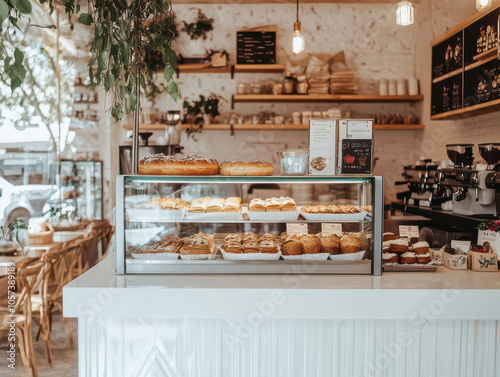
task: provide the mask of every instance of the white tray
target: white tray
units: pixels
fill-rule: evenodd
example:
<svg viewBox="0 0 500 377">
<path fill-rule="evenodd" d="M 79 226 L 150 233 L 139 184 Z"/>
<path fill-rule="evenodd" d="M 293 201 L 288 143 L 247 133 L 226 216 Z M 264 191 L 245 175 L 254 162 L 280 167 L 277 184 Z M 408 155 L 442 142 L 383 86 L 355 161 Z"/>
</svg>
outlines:
<svg viewBox="0 0 500 377">
<path fill-rule="evenodd" d="M 327 253 L 318 253 L 316 254 L 311 254 L 291 255 L 282 255 L 282 257 L 286 260 L 316 261 L 323 261 L 328 259 L 329 254 Z"/>
<path fill-rule="evenodd" d="M 262 212 L 257 212 L 247 211 L 246 213 L 251 221 L 292 221 L 297 220 L 300 213 L 299 211 L 284 211 Z"/>
<path fill-rule="evenodd" d="M 134 259 L 149 260 L 175 260 L 179 258 L 179 254 L 177 253 L 141 253 L 139 254 L 135 253 L 130 254 L 132 255 Z"/>
<path fill-rule="evenodd" d="M 367 213 L 363 211 L 359 213 L 349 214 L 319 214 L 307 213 L 301 212 L 301 214 L 305 219 L 313 221 L 361 221 L 366 217 Z"/>
<path fill-rule="evenodd" d="M 282 255 L 281 251 L 278 251 L 278 253 L 243 253 L 241 254 L 227 253 L 222 249 L 220 249 L 223 257 L 226 260 L 279 260 Z"/>
<path fill-rule="evenodd" d="M 130 220 L 133 221 L 174 221 L 183 219 L 186 210 L 176 210 L 154 209 L 132 208 L 125 209 L 126 210 Z"/>
<path fill-rule="evenodd" d="M 186 212 L 186 216 L 188 220 L 195 221 L 232 221 L 239 220 L 241 212 L 216 212 L 198 213 L 194 213 Z"/>
<path fill-rule="evenodd" d="M 361 252 L 346 254 L 330 255 L 330 259 L 336 261 L 354 261 L 363 260 L 364 255 L 366 251 L 359 251 Z"/>
</svg>

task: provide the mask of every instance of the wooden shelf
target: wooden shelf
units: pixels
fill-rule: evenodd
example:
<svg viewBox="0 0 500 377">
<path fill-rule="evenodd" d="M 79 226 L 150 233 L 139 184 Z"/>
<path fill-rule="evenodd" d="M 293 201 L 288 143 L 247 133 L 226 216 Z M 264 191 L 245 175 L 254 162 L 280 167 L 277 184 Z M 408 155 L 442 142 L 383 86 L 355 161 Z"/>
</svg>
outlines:
<svg viewBox="0 0 500 377">
<path fill-rule="evenodd" d="M 151 124 L 140 124 L 139 129 L 142 131 L 148 131 L 165 130 L 167 126 L 166 124 L 158 123 L 153 123 Z M 128 130 L 133 130 L 133 125 L 131 124 L 126 124 L 128 125 L 123 125 L 123 129 Z"/>
<path fill-rule="evenodd" d="M 262 94 L 255 95 L 251 94 L 236 94 L 232 96 L 232 108 L 234 108 L 234 103 L 263 102 L 408 102 L 423 101 L 423 95 L 412 96 L 408 95 L 402 96 L 390 96 L 368 95 L 304 95 L 296 94 L 284 95 Z"/>
<path fill-rule="evenodd" d="M 480 61 L 475 62 L 466 66 L 465 67 L 464 71 L 468 71 L 479 66 L 480 66 L 493 60 L 496 59 L 496 55 L 494 55 L 486 58 Z"/>
<path fill-rule="evenodd" d="M 432 120 L 449 119 L 458 119 L 463 118 L 462 114 L 470 113 L 474 113 L 479 116 L 482 113 L 490 112 L 494 109 L 500 108 L 500 99 L 496 100 L 487 102 L 471 106 L 466 107 L 461 109 L 454 110 L 439 114 L 433 115 L 429 118 Z"/>
<path fill-rule="evenodd" d="M 293 124 L 236 124 L 232 126 L 234 131 L 239 130 L 274 130 L 293 131 L 302 130 L 306 131 L 309 130 L 309 125 L 305 124 L 301 124 L 297 125 Z M 374 125 L 374 130 L 421 130 L 425 128 L 424 124 L 419 124 L 405 125 L 401 124 L 397 125 L 391 125 L 383 124 L 381 125 Z M 206 124 L 202 127 L 204 131 L 215 130 L 231 130 L 231 124 Z M 191 125 L 183 124 L 181 128 L 186 129 Z"/>
<path fill-rule="evenodd" d="M 216 68 L 212 67 L 210 63 L 205 64 L 179 64 L 176 70 L 178 78 L 181 73 L 189 73 L 193 74 L 200 73 L 204 73 L 202 74 L 209 73 L 224 74 L 231 73 L 231 66 L 221 67 Z"/>
<path fill-rule="evenodd" d="M 285 66 L 280 64 L 237 64 L 232 67 L 232 76 L 234 79 L 234 74 L 237 73 L 245 74 L 246 73 L 283 73 L 285 69 Z"/>
<path fill-rule="evenodd" d="M 208 4 L 275 4 L 295 4 L 297 0 L 178 0 L 174 3 L 179 4 L 201 4 L 199 5 Z M 308 4 L 372 4 L 391 3 L 395 0 L 301 0 L 301 3 Z"/>
</svg>

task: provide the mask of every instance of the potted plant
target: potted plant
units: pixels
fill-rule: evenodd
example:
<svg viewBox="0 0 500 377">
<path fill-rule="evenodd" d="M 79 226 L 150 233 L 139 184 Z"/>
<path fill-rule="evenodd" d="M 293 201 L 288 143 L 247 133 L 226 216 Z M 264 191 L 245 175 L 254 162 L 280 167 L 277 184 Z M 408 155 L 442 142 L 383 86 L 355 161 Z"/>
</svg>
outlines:
<svg viewBox="0 0 500 377">
<path fill-rule="evenodd" d="M 210 124 L 216 117 L 220 115 L 218 108 L 221 97 L 212 93 L 210 96 L 206 97 L 202 95 L 199 96 L 199 100 L 194 100 L 190 102 L 186 99 L 183 103 L 183 107 L 185 111 L 185 117 L 184 122 L 189 125 L 186 131 L 189 136 L 195 133 L 201 132 L 204 124 Z"/>
<path fill-rule="evenodd" d="M 227 51 L 224 49 L 214 50 L 210 49 L 207 53 L 207 60 L 210 60 L 212 68 L 213 67 L 226 67 L 228 63 L 229 59 L 229 55 Z"/>
<path fill-rule="evenodd" d="M 27 246 L 28 242 L 26 242 L 27 238 L 27 227 L 22 220 L 14 220 L 14 221 L 5 226 L 0 226 L 0 252 L 5 255 L 13 254 L 19 249 L 15 242 L 23 249 Z"/>
<path fill-rule="evenodd" d="M 204 59 L 205 50 L 204 45 L 204 41 L 208 38 L 208 33 L 213 30 L 213 24 L 214 20 L 213 18 L 209 18 L 203 13 L 201 9 L 198 9 L 197 17 L 196 20 L 190 23 L 183 21 L 183 26 L 181 29 L 182 32 L 186 33 L 189 38 L 189 40 L 185 45 L 188 57 L 200 58 L 200 61 Z"/>
</svg>

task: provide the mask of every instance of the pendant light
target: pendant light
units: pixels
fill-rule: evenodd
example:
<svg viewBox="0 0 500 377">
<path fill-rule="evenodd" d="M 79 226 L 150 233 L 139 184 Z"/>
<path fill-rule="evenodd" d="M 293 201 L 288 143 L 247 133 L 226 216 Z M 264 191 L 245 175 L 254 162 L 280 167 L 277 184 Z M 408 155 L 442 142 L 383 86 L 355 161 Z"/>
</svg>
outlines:
<svg viewBox="0 0 500 377">
<path fill-rule="evenodd" d="M 476 9 L 479 11 L 481 11 L 487 7 L 491 6 L 492 2 L 492 0 L 476 0 Z"/>
<path fill-rule="evenodd" d="M 298 54 L 304 51 L 305 46 L 304 39 L 304 38 L 301 32 L 302 30 L 301 26 L 301 22 L 299 20 L 299 0 L 297 0 L 297 5 L 296 22 L 294 22 L 293 29 L 292 47 L 292 51 L 294 54 Z"/>
<path fill-rule="evenodd" d="M 410 1 L 404 0 L 400 0 L 398 4 L 397 13 L 396 11 L 397 17 L 397 24 L 399 25 L 406 26 L 410 25 L 414 23 L 414 6 Z"/>
</svg>

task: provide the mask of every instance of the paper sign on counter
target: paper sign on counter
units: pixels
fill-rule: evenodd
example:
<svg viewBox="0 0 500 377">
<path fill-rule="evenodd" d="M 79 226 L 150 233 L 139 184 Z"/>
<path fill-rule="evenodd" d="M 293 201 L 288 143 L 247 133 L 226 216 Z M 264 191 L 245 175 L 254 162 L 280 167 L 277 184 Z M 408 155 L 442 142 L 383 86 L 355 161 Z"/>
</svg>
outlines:
<svg viewBox="0 0 500 377">
<path fill-rule="evenodd" d="M 321 226 L 321 232 L 324 237 L 334 234 L 339 235 L 343 234 L 342 233 L 342 224 L 340 223 L 322 223 Z"/>
<path fill-rule="evenodd" d="M 400 225 L 399 228 L 399 236 L 402 238 L 409 238 L 407 239 L 415 238 L 419 238 L 419 227 L 417 226 Z"/>
<path fill-rule="evenodd" d="M 308 227 L 307 223 L 288 223 L 286 224 L 287 234 L 290 235 L 303 236 L 308 234 Z"/>
</svg>

